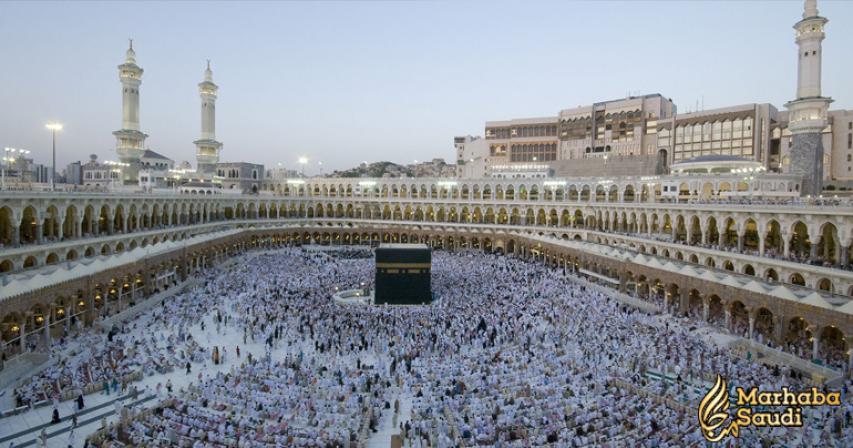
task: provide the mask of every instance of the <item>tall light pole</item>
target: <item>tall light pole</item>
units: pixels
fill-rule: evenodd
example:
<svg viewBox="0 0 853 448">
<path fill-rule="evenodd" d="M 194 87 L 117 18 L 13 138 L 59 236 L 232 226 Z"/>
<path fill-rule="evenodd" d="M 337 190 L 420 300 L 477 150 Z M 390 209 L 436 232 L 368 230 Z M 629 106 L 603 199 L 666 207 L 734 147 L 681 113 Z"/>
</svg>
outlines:
<svg viewBox="0 0 853 448">
<path fill-rule="evenodd" d="M 308 158 L 303 156 L 298 158 L 298 162 L 301 166 L 301 172 L 303 178 L 305 175 L 305 166 L 308 162 Z"/>
<path fill-rule="evenodd" d="M 63 126 L 61 123 L 54 122 L 46 124 L 46 128 L 52 131 L 52 160 L 50 178 L 50 185 L 51 191 L 55 191 L 56 155 L 56 132 L 62 130 Z"/>
</svg>

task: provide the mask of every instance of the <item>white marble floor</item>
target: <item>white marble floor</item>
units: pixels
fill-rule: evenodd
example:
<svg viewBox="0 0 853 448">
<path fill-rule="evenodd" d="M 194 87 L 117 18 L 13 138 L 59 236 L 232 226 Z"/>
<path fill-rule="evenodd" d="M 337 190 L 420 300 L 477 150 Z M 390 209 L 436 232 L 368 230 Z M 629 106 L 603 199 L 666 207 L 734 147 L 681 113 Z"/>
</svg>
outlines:
<svg viewBox="0 0 853 448">
<path fill-rule="evenodd" d="M 212 375 L 220 371 L 226 371 L 243 361 L 249 352 L 255 357 L 261 357 L 265 353 L 263 341 L 246 344 L 242 343 L 242 332 L 230 326 L 222 326 L 222 333 L 216 334 L 213 316 L 209 314 L 200 319 L 190 330 L 194 338 L 204 347 L 225 346 L 228 350 L 228 357 L 224 363 L 215 366 L 209 359 L 202 363 L 193 364 L 191 374 L 187 375 L 184 369 L 177 369 L 170 373 L 153 375 L 131 385 L 135 385 L 143 393 L 140 398 L 154 394 L 158 383 L 165 385 L 168 380 L 172 382 L 175 392 L 185 387 L 193 381 L 197 381 L 199 371 Z M 53 409 L 51 405 L 0 419 L 0 439 L 29 428 L 33 428 L 50 422 Z M 70 444 L 76 447 L 83 445 L 85 437 L 101 427 L 100 415 L 114 412 L 114 406 L 110 405 L 102 409 L 84 415 L 79 418 L 80 423 L 97 416 L 97 421 L 84 425 L 80 425 L 75 431 L 75 440 L 69 444 L 69 433 L 64 433 L 48 439 L 48 447 L 66 447 Z M 84 397 L 86 408 L 91 408 L 112 401 L 116 398 L 115 394 L 96 393 Z M 58 408 L 61 418 L 68 417 L 76 411 L 76 403 L 72 400 L 60 403 Z M 18 446 L 34 439 L 38 436 L 39 430 L 25 436 L 5 441 L 2 446 Z M 46 430 L 48 434 L 70 426 L 70 422 L 64 422 L 49 426 Z M 149 330 L 145 324 L 149 316 L 142 315 L 136 331 L 140 334 Z M 274 353 L 274 359 L 285 356 L 289 349 L 283 348 Z M 242 358 L 238 359 L 234 349 L 236 345 L 240 345 Z M 156 403 L 158 399 L 152 399 L 141 405 L 150 406 Z M 109 424 L 116 420 L 116 415 L 111 415 L 106 418 Z M 201 321 L 206 323 L 205 330 L 201 331 Z M 5 395 L 11 395 L 13 391 L 7 390 Z M 312 347 L 302 347 L 308 351 Z M 166 394 L 164 386 L 161 393 Z"/>
</svg>

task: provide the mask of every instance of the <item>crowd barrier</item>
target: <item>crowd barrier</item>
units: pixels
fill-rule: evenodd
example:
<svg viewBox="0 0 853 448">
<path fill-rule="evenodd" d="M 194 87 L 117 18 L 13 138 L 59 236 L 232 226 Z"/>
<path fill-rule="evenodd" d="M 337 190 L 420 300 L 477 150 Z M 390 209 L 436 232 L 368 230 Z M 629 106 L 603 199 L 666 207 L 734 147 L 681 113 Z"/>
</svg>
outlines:
<svg viewBox="0 0 853 448">
<path fill-rule="evenodd" d="M 76 388 L 63 391 L 59 396 L 59 401 L 67 401 L 77 398 L 76 391 L 80 390 L 84 396 L 103 391 L 104 387 L 101 381 L 96 383 L 89 383 L 78 389 Z M 52 404 L 54 402 L 50 399 L 45 399 L 33 403 L 29 406 L 22 406 L 13 408 L 0 412 L 0 418 L 16 415 L 20 413 L 25 412 L 31 409 L 44 407 Z M 143 373 L 141 369 L 118 378 L 117 380 L 119 384 L 128 384 L 143 379 Z"/>
<path fill-rule="evenodd" d="M 617 289 L 612 287 L 608 287 L 596 284 L 577 274 L 567 272 L 567 276 L 571 277 L 571 278 L 584 286 L 605 294 L 612 297 L 621 303 L 650 313 L 660 313 L 662 309 L 658 305 L 635 298 L 621 292 Z"/>
<path fill-rule="evenodd" d="M 824 366 L 819 365 L 789 353 L 760 344 L 755 341 L 740 338 L 728 344 L 731 350 L 745 358 L 748 351 L 756 357 L 760 354 L 762 357 L 761 362 L 788 366 L 809 375 L 811 382 L 818 386 L 825 385 L 832 387 L 841 387 L 844 382 L 844 378 L 843 374 Z"/>
</svg>

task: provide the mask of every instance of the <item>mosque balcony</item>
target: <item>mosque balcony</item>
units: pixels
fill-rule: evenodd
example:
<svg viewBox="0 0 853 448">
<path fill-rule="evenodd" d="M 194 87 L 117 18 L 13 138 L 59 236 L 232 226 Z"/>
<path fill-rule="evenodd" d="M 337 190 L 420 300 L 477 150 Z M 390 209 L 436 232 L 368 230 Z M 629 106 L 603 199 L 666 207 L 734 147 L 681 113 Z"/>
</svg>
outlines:
<svg viewBox="0 0 853 448">
<path fill-rule="evenodd" d="M 853 282 L 849 255 L 853 241 L 853 208 L 835 202 L 735 203 L 603 201 L 554 199 L 533 200 L 514 197 L 499 199 L 332 196 L 221 195 L 33 192 L 4 192 L 0 194 L 0 272 L 17 272 L 43 266 L 119 252 L 173 238 L 207 232 L 220 227 L 263 226 L 305 222 L 330 222 L 339 225 L 382 226 L 404 221 L 425 228 L 491 226 L 492 232 L 541 232 L 631 248 L 639 253 L 664 254 L 673 259 L 777 281 L 809 286 L 818 289 L 849 293 Z"/>
<path fill-rule="evenodd" d="M 682 232 L 676 232 L 673 240 L 671 229 L 649 228 L 636 222 L 622 224 L 596 221 L 596 214 L 559 215 L 541 209 L 531 216 L 510 215 L 503 211 L 488 209 L 457 210 L 451 206 L 438 206 L 434 209 L 420 208 L 406 210 L 407 218 L 402 217 L 403 209 L 382 209 L 376 204 L 344 209 L 330 203 L 343 216 L 316 216 L 311 205 L 291 203 L 272 210 L 264 204 L 259 213 L 251 199 L 243 197 L 248 203 L 242 212 L 258 217 L 226 217 L 224 213 L 201 218 L 185 214 L 175 215 L 176 225 L 157 224 L 154 228 L 115 231 L 106 235 L 88 234 L 80 237 L 0 249 L 0 264 L 5 272 L 12 273 L 63 263 L 112 254 L 225 229 L 269 228 L 273 229 L 291 226 L 315 226 L 351 230 L 366 229 L 401 228 L 428 232 L 488 233 L 497 236 L 513 234 L 549 235 L 562 240 L 578 240 L 632 251 L 638 254 L 658 255 L 677 261 L 747 275 L 773 282 L 847 293 L 853 292 L 853 273 L 847 260 L 846 270 L 838 268 L 840 262 L 824 265 L 805 262 L 810 256 L 817 256 L 818 251 L 788 248 L 788 257 L 783 257 L 786 244 L 777 240 L 784 236 L 771 226 L 765 238 L 759 238 L 758 246 L 763 246 L 764 254 L 745 245 L 746 231 L 741 235 L 723 232 L 723 245 L 699 244 L 701 229 L 694 229 L 690 243 L 678 240 L 687 236 Z M 828 252 L 836 258 L 846 255 L 849 251 L 827 241 L 818 245 L 823 255 Z M 772 256 L 769 241 L 774 241 L 781 250 Z M 808 231 L 804 226 L 794 226 L 796 231 Z M 788 239 L 796 242 L 798 237 L 789 234 Z M 746 225 L 730 222 L 729 227 Z M 836 236 L 825 232 L 827 239 Z"/>
</svg>

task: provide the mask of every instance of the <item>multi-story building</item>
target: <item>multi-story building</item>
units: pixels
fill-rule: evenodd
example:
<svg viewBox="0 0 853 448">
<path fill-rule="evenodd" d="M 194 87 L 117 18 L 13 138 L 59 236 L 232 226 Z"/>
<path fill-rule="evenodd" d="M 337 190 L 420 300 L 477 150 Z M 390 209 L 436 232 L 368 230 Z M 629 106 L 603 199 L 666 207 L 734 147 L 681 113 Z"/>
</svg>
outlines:
<svg viewBox="0 0 853 448">
<path fill-rule="evenodd" d="M 568 176 L 617 174 L 623 170 L 627 173 L 640 174 L 660 174 L 657 143 L 657 126 L 659 120 L 670 118 L 676 110 L 672 101 L 659 94 L 653 94 L 597 103 L 560 111 L 556 117 L 529 118 L 487 122 L 485 126 L 485 138 L 488 143 L 488 155 L 484 156 L 487 175 L 512 175 L 528 177 L 550 172 L 557 176 Z"/>
<path fill-rule="evenodd" d="M 21 184 L 28 184 L 33 182 L 33 170 L 34 164 L 33 159 L 22 155 L 18 155 L 15 157 L 6 157 L 2 164 L 3 177 L 6 184 L 20 185 Z"/>
<path fill-rule="evenodd" d="M 32 164 L 32 182 L 39 183 L 50 183 L 50 167 L 46 166 L 42 164 Z"/>
<path fill-rule="evenodd" d="M 676 115 L 658 122 L 657 147 L 659 151 L 666 151 L 669 163 L 677 163 L 701 156 L 733 156 L 760 162 L 770 170 L 779 171 L 781 162 L 778 141 L 772 142 L 773 130 L 780 127 L 778 113 L 774 106 L 766 104 L 750 104 Z"/>
<path fill-rule="evenodd" d="M 636 96 L 561 111 L 555 116 L 486 122 L 484 130 L 489 149 L 466 159 L 484 160 L 485 170 L 459 170 L 460 176 L 493 175 L 531 177 L 545 165 L 557 176 L 646 174 L 657 175 L 665 172 L 668 166 L 698 157 L 717 156 L 737 157 L 761 163 L 765 169 L 776 172 L 820 172 L 813 175 L 828 181 L 853 182 L 853 110 L 826 111 L 832 99 L 821 96 L 820 74 L 825 18 L 818 16 L 817 7 L 810 3 L 803 15 L 803 19 L 796 23 L 798 52 L 798 99 L 785 105 L 799 117 L 792 125 L 789 111 L 780 111 L 769 103 L 755 103 L 679 114 L 673 101 L 659 94 Z M 794 137 L 808 134 L 812 148 L 797 152 Z M 464 141 L 455 142 L 458 156 L 461 146 L 477 146 Z M 811 184 L 804 194 L 813 194 Z"/>
<path fill-rule="evenodd" d="M 454 136 L 454 147 L 456 151 L 456 176 L 462 178 L 483 178 L 487 176 L 486 167 L 490 156 L 489 151 L 489 144 L 487 140 L 479 136 L 469 136 Z"/>
<path fill-rule="evenodd" d="M 701 156 L 732 156 L 759 162 L 769 171 L 790 172 L 790 150 L 793 140 L 788 129 L 788 113 L 768 103 L 757 103 L 678 114 L 671 101 L 656 94 L 631 99 L 603 102 L 595 105 L 560 111 L 558 124 L 553 118 L 521 119 L 486 123 L 486 149 L 474 138 L 458 137 L 454 142 L 458 156 L 473 164 L 474 169 L 458 168 L 459 177 L 476 177 L 506 175 L 512 172 L 545 171 L 538 165 L 546 165 L 554 175 L 625 175 L 631 173 L 653 175 L 665 172 L 667 166 Z M 828 112 L 828 124 L 822 131 L 824 166 L 823 176 L 825 180 L 853 181 L 853 110 L 837 110 Z M 593 126 L 596 130 L 596 139 L 591 138 Z"/>
<path fill-rule="evenodd" d="M 173 176 L 175 163 L 173 160 L 149 149 L 146 149 L 139 161 L 138 182 L 138 186 L 144 189 L 165 188 L 174 182 Z"/>
<path fill-rule="evenodd" d="M 65 182 L 66 184 L 75 185 L 82 185 L 82 165 L 80 161 L 76 161 L 67 165 L 67 166 L 64 172 Z"/>
<path fill-rule="evenodd" d="M 262 183 L 264 179 L 264 165 L 245 162 L 225 162 L 216 164 L 216 175 L 221 181 L 221 189 L 245 193 L 257 193 L 262 187 Z"/>
<path fill-rule="evenodd" d="M 92 154 L 89 161 L 81 167 L 82 177 L 82 183 L 86 188 L 104 189 L 108 189 L 122 183 L 122 171 L 120 167 L 99 162 L 97 155 Z"/>
</svg>

